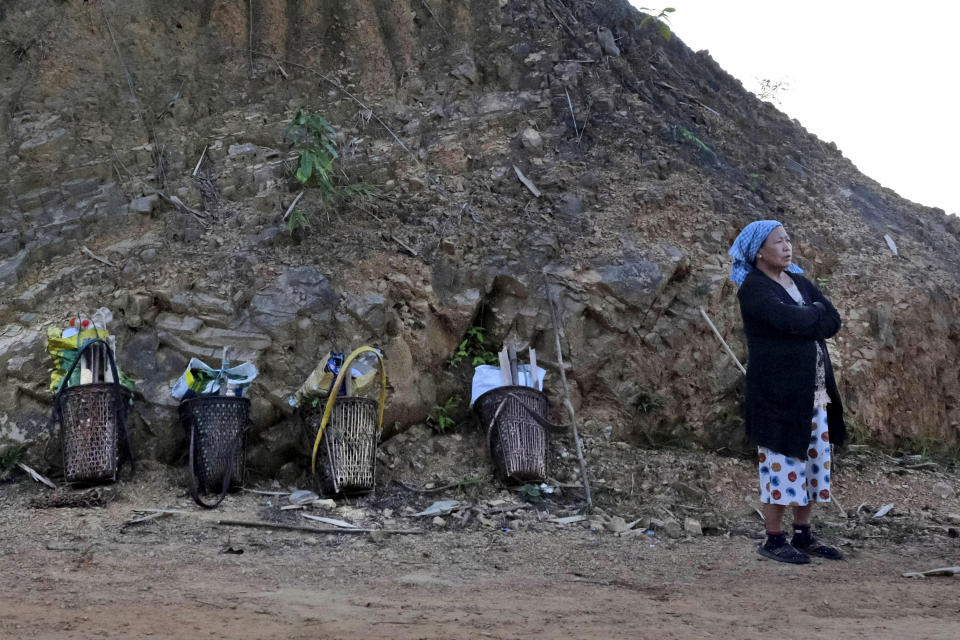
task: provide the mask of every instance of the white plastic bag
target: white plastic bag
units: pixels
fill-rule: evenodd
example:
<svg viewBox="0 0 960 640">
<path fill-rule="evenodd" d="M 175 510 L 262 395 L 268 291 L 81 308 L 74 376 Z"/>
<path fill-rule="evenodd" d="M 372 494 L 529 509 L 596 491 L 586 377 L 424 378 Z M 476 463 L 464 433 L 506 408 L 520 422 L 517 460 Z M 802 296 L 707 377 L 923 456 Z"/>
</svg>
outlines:
<svg viewBox="0 0 960 640">
<path fill-rule="evenodd" d="M 200 394 L 209 394 L 218 392 L 220 388 L 219 370 L 210 367 L 197 358 L 191 358 L 185 371 L 176 382 L 171 392 L 172 398 L 181 399 L 191 389 Z M 251 363 L 244 363 L 223 371 L 228 388 L 234 387 L 235 394 L 243 396 L 247 387 L 258 375 L 257 368 Z M 201 372 L 203 382 L 197 382 L 201 378 L 192 372 Z"/>
<path fill-rule="evenodd" d="M 478 365 L 475 369 L 472 385 L 472 391 L 470 405 L 472 407 L 476 399 L 488 391 L 503 386 L 501 374 L 499 367 L 491 365 Z M 532 379 L 530 365 L 519 365 L 518 370 L 519 386 L 525 386 L 532 387 Z M 538 381 L 537 390 L 542 391 L 544 379 L 546 372 L 543 368 L 537 367 Z"/>
</svg>

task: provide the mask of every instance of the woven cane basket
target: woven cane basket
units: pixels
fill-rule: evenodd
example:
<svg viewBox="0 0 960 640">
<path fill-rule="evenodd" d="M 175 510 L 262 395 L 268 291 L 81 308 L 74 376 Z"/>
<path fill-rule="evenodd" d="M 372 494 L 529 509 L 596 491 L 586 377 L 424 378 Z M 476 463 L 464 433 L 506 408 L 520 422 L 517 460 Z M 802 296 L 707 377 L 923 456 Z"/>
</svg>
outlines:
<svg viewBox="0 0 960 640">
<path fill-rule="evenodd" d="M 230 396 L 200 396 L 183 401 L 179 406 L 180 421 L 189 441 L 193 433 L 193 465 L 191 471 L 195 476 L 199 490 L 203 492 L 219 492 L 223 483 L 224 473 L 230 472 L 230 486 L 236 488 L 242 485 L 244 468 L 244 432 L 249 421 L 250 399 Z"/>
<path fill-rule="evenodd" d="M 382 361 L 378 352 L 370 347 L 361 347 L 347 357 L 330 391 L 330 395 L 321 414 L 318 408 L 308 409 L 304 415 L 304 423 L 313 441 L 312 468 L 316 476 L 321 493 L 332 494 L 366 492 L 375 488 L 376 453 L 381 431 L 384 406 L 386 398 L 386 377 Z M 357 356 L 368 351 L 377 355 L 380 373 L 380 394 L 378 400 L 352 396 L 337 396 L 344 377 L 350 370 L 350 364 Z M 318 454 L 321 464 L 317 465 Z"/>
<path fill-rule="evenodd" d="M 116 480 L 118 465 L 119 434 L 125 414 L 125 403 L 129 398 L 129 391 L 113 383 L 93 383 L 66 388 L 57 397 L 57 411 L 61 425 L 61 440 L 63 452 L 65 480 L 69 483 L 112 481 Z"/>
<path fill-rule="evenodd" d="M 548 401 L 543 393 L 531 387 L 517 386 L 505 386 L 488 391 L 475 400 L 474 407 L 484 428 L 488 429 L 488 440 L 491 456 L 497 472 L 501 477 L 521 482 L 541 482 L 547 477 L 547 432 L 530 414 L 528 409 L 545 419 L 548 412 Z"/>
<path fill-rule="evenodd" d="M 378 415 L 378 404 L 375 400 L 359 397 L 339 397 L 335 402 L 328 425 L 324 431 L 320 447 L 320 467 L 317 474 L 321 492 L 335 494 L 371 491 L 375 485 L 376 452 L 379 438 Z M 322 420 L 322 411 L 313 408 L 304 414 L 305 425 L 311 442 L 315 439 Z"/>
</svg>

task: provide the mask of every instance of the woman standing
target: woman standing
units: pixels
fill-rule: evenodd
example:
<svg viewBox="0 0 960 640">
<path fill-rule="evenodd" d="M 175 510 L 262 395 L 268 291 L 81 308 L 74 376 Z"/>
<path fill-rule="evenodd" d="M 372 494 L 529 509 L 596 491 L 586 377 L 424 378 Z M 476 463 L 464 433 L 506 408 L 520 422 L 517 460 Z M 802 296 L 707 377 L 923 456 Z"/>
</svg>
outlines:
<svg viewBox="0 0 960 640">
<path fill-rule="evenodd" d="M 818 541 L 811 532 L 810 521 L 814 502 L 830 502 L 830 443 L 841 446 L 846 438 L 841 403 L 824 339 L 834 336 L 842 326 L 838 312 L 815 285 L 799 274 L 803 271 L 793 263 L 792 245 L 784 227 L 778 221 L 764 220 L 750 223 L 740 234 L 729 251 L 734 260 L 730 279 L 740 286 L 738 296 L 749 349 L 745 423 L 748 434 L 758 445 L 760 489 L 767 536 L 758 553 L 778 561 L 799 564 L 810 562 L 810 555 L 841 560 L 841 552 Z M 782 526 L 783 515 L 788 505 L 793 511 L 794 535 L 789 543 Z"/>
</svg>

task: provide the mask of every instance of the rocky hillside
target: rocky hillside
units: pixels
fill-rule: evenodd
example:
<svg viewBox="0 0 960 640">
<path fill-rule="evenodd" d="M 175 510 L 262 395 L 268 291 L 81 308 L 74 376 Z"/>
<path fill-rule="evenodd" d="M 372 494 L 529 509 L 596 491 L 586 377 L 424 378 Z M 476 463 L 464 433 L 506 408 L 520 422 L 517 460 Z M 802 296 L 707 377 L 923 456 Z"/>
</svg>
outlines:
<svg viewBox="0 0 960 640">
<path fill-rule="evenodd" d="M 534 345 L 547 365 L 554 399 L 558 380 L 544 282 L 553 283 L 562 307 L 574 400 L 591 432 L 631 441 L 742 449 L 739 372 L 720 349 L 697 309 L 703 306 L 742 359 L 746 353 L 726 250 L 740 228 L 755 218 L 778 217 L 796 238 L 799 262 L 834 300 L 846 322 L 831 351 L 857 437 L 955 448 L 960 438 L 960 383 L 958 379 L 960 223 L 942 211 L 912 204 L 863 175 L 835 148 L 749 93 L 704 52 L 691 52 L 678 37 L 667 41 L 623 0 L 444 1 L 384 0 L 173 0 L 10 0 L 0 9 L 0 437 L 31 442 L 45 431 L 50 409 L 45 332 L 79 311 L 112 308 L 122 367 L 139 381 L 131 428 L 137 455 L 173 463 L 185 450 L 169 388 L 192 355 L 214 361 L 222 345 L 259 366 L 249 464 L 267 474 L 306 455 L 286 399 L 325 351 L 370 344 L 384 349 L 391 386 L 386 424 L 398 430 L 423 421 L 433 406 L 468 393 L 469 368 L 445 365 L 470 327 L 483 326 L 496 348 L 507 338 Z M 374 195 L 326 206 L 312 189 L 299 202 L 308 226 L 291 234 L 281 219 L 301 189 L 292 175 L 297 155 L 283 142 L 282 129 L 301 107 L 323 115 L 338 131 L 343 179 L 370 185 Z"/>
</svg>

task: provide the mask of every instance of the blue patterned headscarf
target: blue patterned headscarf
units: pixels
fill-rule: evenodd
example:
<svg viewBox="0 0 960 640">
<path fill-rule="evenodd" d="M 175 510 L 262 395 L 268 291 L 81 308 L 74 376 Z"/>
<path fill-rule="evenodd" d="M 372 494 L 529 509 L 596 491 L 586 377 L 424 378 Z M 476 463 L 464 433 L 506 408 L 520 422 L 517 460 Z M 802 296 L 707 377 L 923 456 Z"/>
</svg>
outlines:
<svg viewBox="0 0 960 640">
<path fill-rule="evenodd" d="M 733 258 L 733 262 L 730 279 L 739 286 L 748 274 L 755 269 L 755 256 L 768 236 L 775 228 L 782 226 L 780 222 L 773 220 L 759 220 L 751 223 L 744 228 L 734 242 L 728 252 Z M 792 264 L 785 270 L 794 273 L 804 273 L 797 265 Z"/>
</svg>

